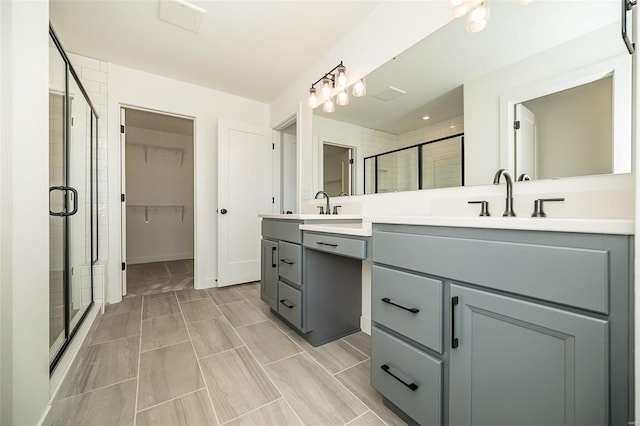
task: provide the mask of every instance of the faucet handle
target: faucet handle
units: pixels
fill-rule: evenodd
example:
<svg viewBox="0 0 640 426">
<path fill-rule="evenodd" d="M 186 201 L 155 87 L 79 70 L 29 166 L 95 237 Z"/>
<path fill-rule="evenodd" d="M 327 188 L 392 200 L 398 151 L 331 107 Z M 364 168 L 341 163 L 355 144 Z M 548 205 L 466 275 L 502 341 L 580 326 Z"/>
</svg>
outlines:
<svg viewBox="0 0 640 426">
<path fill-rule="evenodd" d="M 340 208 L 343 206 L 339 205 L 335 205 L 333 206 L 333 210 L 332 214 L 335 215 L 339 214 L 338 213 L 338 208 Z"/>
<path fill-rule="evenodd" d="M 325 214 L 324 210 L 324 206 L 317 206 L 318 210 L 319 208 L 319 213 L 320 215 L 324 215 Z"/>
<path fill-rule="evenodd" d="M 480 216 L 490 216 L 490 214 L 488 210 L 488 201 L 484 200 L 479 200 L 481 201 L 468 201 L 468 204 L 481 204 L 481 211 L 479 215 Z"/>
<path fill-rule="evenodd" d="M 534 211 L 531 216 L 532 217 L 547 217 L 543 209 L 543 203 L 546 202 L 550 202 L 565 201 L 565 199 L 563 198 L 548 198 L 544 199 L 536 199 L 534 202 Z"/>
</svg>

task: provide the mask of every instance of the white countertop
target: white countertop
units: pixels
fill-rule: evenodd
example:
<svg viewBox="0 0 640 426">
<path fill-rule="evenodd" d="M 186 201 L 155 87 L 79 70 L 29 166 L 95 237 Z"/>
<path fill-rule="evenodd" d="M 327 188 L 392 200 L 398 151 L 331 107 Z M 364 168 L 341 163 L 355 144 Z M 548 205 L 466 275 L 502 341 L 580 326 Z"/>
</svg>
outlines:
<svg viewBox="0 0 640 426">
<path fill-rule="evenodd" d="M 501 229 L 510 229 L 540 231 L 610 234 L 634 235 L 635 229 L 634 220 L 618 219 L 580 219 L 558 218 L 480 217 L 440 217 L 418 216 L 394 216 L 392 217 L 367 217 L 366 220 L 374 223 L 441 226 Z"/>
<path fill-rule="evenodd" d="M 311 231 L 346 235 L 361 236 L 367 237 L 372 235 L 372 224 L 369 222 L 362 222 L 360 223 L 334 223 L 312 224 L 301 224 L 298 228 L 304 231 Z"/>
<path fill-rule="evenodd" d="M 358 215 L 351 215 L 345 214 L 331 215 L 309 214 L 260 214 L 259 217 L 266 219 L 274 219 L 297 220 L 329 220 L 333 221 L 346 220 L 350 220 L 357 219 L 362 220 L 362 216 Z"/>
</svg>

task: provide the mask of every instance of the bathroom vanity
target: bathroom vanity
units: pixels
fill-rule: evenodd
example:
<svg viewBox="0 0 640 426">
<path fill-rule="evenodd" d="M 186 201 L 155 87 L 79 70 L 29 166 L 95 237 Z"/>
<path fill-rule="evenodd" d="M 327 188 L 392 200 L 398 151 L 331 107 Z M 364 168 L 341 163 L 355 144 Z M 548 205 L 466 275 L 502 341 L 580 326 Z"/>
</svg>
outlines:
<svg viewBox="0 0 640 426">
<path fill-rule="evenodd" d="M 625 424 L 633 419 L 632 299 L 633 244 L 632 225 L 606 220 L 615 234 L 593 233 L 592 228 L 605 233 L 607 227 L 571 221 L 577 232 L 534 231 L 523 229 L 497 229 L 506 220 L 511 228 L 526 228 L 532 219 L 487 219 L 488 228 L 441 226 L 449 222 L 424 218 L 407 225 L 395 220 L 373 224 L 372 313 L 372 386 L 382 393 L 388 406 L 408 420 L 424 425 L 506 425 L 543 424 L 584 425 Z M 567 224 L 556 221 L 558 230 L 565 229 Z M 547 228 L 553 230 L 553 219 Z"/>
<path fill-rule="evenodd" d="M 283 319 L 312 345 L 317 346 L 360 330 L 362 279 L 361 261 L 369 256 L 370 230 L 363 230 L 361 218 L 344 215 L 338 216 L 308 215 L 273 215 L 263 216 L 261 250 L 261 297 L 277 315 Z"/>
</svg>

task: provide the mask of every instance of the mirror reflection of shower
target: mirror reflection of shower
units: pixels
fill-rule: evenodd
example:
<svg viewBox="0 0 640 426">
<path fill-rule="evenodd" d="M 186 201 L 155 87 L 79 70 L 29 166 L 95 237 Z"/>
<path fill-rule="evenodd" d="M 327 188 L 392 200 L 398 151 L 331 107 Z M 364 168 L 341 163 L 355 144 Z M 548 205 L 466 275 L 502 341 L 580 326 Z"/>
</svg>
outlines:
<svg viewBox="0 0 640 426">
<path fill-rule="evenodd" d="M 323 190 L 331 197 L 343 195 L 353 195 L 354 173 L 354 148 L 325 142 L 323 144 Z"/>
</svg>

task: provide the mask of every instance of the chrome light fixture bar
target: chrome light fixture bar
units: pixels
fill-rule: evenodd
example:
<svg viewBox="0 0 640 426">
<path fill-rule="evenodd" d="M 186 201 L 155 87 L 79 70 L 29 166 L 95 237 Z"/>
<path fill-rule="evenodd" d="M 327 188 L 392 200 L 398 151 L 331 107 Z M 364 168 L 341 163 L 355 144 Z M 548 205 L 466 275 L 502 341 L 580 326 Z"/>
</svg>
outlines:
<svg viewBox="0 0 640 426">
<path fill-rule="evenodd" d="M 348 105 L 349 101 L 349 97 L 347 89 L 347 81 L 346 68 L 341 60 L 341 62 L 313 83 L 309 89 L 308 104 L 309 108 L 315 108 L 322 102 L 324 112 L 331 112 L 335 111 L 335 105 Z M 354 85 L 354 96 L 363 96 L 365 92 L 359 89 L 357 93 Z M 334 102 L 332 96 L 332 91 L 337 88 L 339 91 Z M 322 97 L 319 100 L 317 87 L 315 86 L 320 84 L 319 90 Z M 355 86 L 364 87 L 361 79 Z"/>
</svg>

